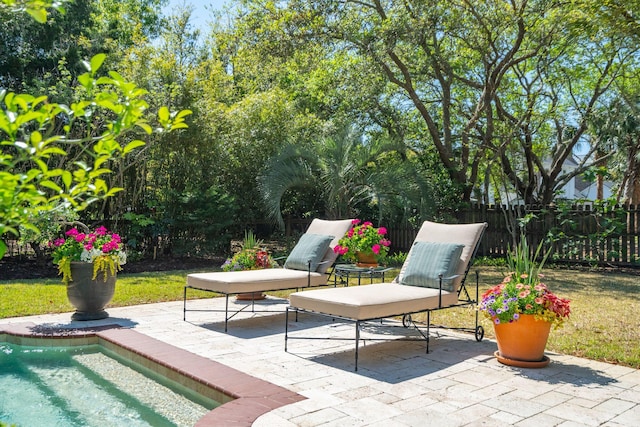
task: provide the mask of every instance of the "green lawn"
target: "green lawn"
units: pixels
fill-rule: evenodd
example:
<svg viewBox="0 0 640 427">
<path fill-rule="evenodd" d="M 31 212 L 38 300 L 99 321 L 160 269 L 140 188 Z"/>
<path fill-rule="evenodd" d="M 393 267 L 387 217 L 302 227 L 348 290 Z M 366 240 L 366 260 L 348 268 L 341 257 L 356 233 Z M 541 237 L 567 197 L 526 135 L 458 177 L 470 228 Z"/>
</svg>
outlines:
<svg viewBox="0 0 640 427">
<path fill-rule="evenodd" d="M 554 269 L 546 269 L 546 284 L 559 296 L 571 299 L 572 316 L 561 329 L 552 331 L 547 348 L 551 351 L 640 368 L 640 277 L 631 275 Z M 65 286 L 57 279 L 16 281 L 0 281 L 0 318 L 74 311 L 67 300 Z M 181 300 L 186 277 L 191 271 L 171 271 L 134 274 L 120 274 L 111 307 L 167 301 Z M 431 317 L 435 323 L 456 326 L 470 326 L 475 312 L 469 308 L 458 308 L 437 312 Z M 477 267 L 480 274 L 481 291 L 501 281 L 502 277 L 500 270 L 494 267 Z M 489 338 L 493 335 L 491 322 L 483 317 L 482 322 Z M 211 297 L 210 293 L 189 292 L 189 298 Z M 286 296 L 288 292 L 278 292 L 278 296 Z M 475 278 L 475 274 L 470 274 L 469 283 Z"/>
</svg>

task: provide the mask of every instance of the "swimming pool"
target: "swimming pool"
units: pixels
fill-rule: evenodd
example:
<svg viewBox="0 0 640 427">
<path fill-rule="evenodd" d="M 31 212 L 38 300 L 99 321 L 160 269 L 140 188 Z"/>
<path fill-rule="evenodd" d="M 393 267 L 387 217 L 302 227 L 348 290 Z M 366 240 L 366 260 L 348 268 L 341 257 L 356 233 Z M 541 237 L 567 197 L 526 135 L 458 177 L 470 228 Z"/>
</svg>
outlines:
<svg viewBox="0 0 640 427">
<path fill-rule="evenodd" d="M 0 324 L 0 342 L 25 346 L 41 346 L 66 347 L 82 345 L 99 345 L 125 359 L 135 363 L 221 404 L 204 415 L 195 425 L 199 427 L 205 427 L 222 425 L 249 426 L 261 415 L 282 406 L 304 400 L 304 396 L 263 380 L 248 375 L 222 364 L 138 332 L 129 327 L 98 320 L 93 327 L 76 328 L 73 324 L 37 324 L 29 322 L 10 322 Z M 26 407 L 33 403 L 27 402 Z"/>
<path fill-rule="evenodd" d="M 6 423 L 27 426 L 43 425 L 86 426 L 124 425 L 131 426 L 192 426 L 209 411 L 216 407 L 218 403 L 124 358 L 97 344 L 68 347 L 37 347 L 0 343 L 0 420 Z"/>
</svg>

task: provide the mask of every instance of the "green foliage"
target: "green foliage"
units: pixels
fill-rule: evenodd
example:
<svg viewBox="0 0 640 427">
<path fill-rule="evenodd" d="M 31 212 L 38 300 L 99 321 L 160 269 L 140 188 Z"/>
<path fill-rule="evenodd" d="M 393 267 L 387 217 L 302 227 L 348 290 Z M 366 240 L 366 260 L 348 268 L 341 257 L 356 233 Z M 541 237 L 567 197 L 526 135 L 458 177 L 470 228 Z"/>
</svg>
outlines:
<svg viewBox="0 0 640 427">
<path fill-rule="evenodd" d="M 50 210 L 56 206 L 67 205 L 81 211 L 92 203 L 112 196 L 123 189 L 109 187 L 104 178 L 110 173 L 109 162 L 123 157 L 145 144 L 139 138 L 120 143 L 124 136 L 139 130 L 151 135 L 152 129 L 144 115 L 147 105 L 143 98 L 145 91 L 125 80 L 116 72 L 109 72 L 109 77 L 99 77 L 98 72 L 106 57 L 100 53 L 84 64 L 88 71 L 77 79 L 85 92 L 84 100 L 68 105 L 49 103 L 46 96 L 39 97 L 2 91 L 0 97 L 3 107 L 0 111 L 0 132 L 3 151 L 0 157 L 0 179 L 3 184 L 0 188 L 0 236 L 9 233 L 17 235 L 19 225 L 36 232 L 40 232 L 32 221 L 40 212 Z M 159 132 L 185 128 L 184 118 L 190 111 L 170 113 L 166 107 L 158 111 Z M 80 149 L 85 158 L 72 164 L 66 163 L 69 149 Z M 51 168 L 48 164 L 55 163 L 62 166 Z"/>
<path fill-rule="evenodd" d="M 261 248 L 263 241 L 256 238 L 252 230 L 245 231 L 245 233 L 242 244 L 241 250 L 232 256 L 232 258 L 228 258 L 222 266 L 222 271 L 234 271 L 249 270 L 269 268 L 275 268 L 279 266 L 270 253 L 265 249 Z"/>
<path fill-rule="evenodd" d="M 176 255 L 202 256 L 227 252 L 231 242 L 230 226 L 236 222 L 238 209 L 235 199 L 218 188 L 213 187 L 202 192 L 194 193 L 190 192 L 180 193 L 170 192 L 170 199 L 165 207 L 159 206 L 158 210 L 164 214 L 163 220 L 168 235 L 172 253 Z"/>
<path fill-rule="evenodd" d="M 484 266 L 501 267 L 505 268 L 506 266 L 506 260 L 505 258 L 483 257 L 476 257 L 474 261 L 474 265 L 477 266 Z"/>
<path fill-rule="evenodd" d="M 2 3 L 6 6 L 8 6 L 13 13 L 26 12 L 35 20 L 39 23 L 43 24 L 47 21 L 48 13 L 47 9 L 53 8 L 59 11 L 64 11 L 63 5 L 71 0 L 2 0 Z"/>
<path fill-rule="evenodd" d="M 245 233 L 242 244 L 242 249 L 255 249 L 259 248 L 262 244 L 263 240 L 259 239 L 256 239 L 255 235 L 252 230 L 247 230 L 249 231 L 245 231 Z"/>
<path fill-rule="evenodd" d="M 60 235 L 63 224 L 67 224 L 72 223 L 78 220 L 78 213 L 66 206 L 62 205 L 58 206 L 53 206 L 51 210 L 38 212 L 37 216 L 33 218 L 32 223 L 39 232 L 20 224 L 19 230 L 20 244 L 29 244 L 36 254 L 36 257 L 42 258 L 49 245 L 54 239 Z"/>
<path fill-rule="evenodd" d="M 579 204 L 586 201 L 562 201 L 557 204 L 555 215 L 555 226 L 549 230 L 549 236 L 557 248 L 553 255 L 554 260 L 572 259 L 579 255 L 581 260 L 595 264 L 612 260 L 619 255 L 619 251 L 624 250 L 618 238 L 627 227 L 626 210 L 616 204 L 616 199 L 594 200 L 589 211 L 583 210 L 576 210 L 574 203 Z M 576 215 L 580 215 L 583 226 L 579 230 Z M 589 250 L 585 253 L 585 242 Z"/>
<path fill-rule="evenodd" d="M 157 223 L 155 219 L 149 215 L 141 214 L 137 214 L 132 212 L 128 212 L 123 215 L 123 219 L 129 222 L 129 224 L 127 235 L 128 258 L 132 261 L 140 259 L 144 256 L 142 250 L 144 249 L 142 245 L 145 241 L 150 240 L 153 236 Z"/>
<path fill-rule="evenodd" d="M 403 252 L 397 252 L 387 255 L 386 261 L 388 266 L 393 267 L 401 267 L 404 263 L 408 254 L 409 253 Z"/>
</svg>

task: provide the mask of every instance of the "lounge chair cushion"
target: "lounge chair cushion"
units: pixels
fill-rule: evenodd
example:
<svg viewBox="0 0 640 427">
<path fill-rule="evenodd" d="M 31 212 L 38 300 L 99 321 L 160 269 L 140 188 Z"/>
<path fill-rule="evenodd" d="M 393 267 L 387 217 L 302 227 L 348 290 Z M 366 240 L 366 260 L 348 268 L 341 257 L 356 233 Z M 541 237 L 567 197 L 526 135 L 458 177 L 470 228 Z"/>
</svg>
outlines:
<svg viewBox="0 0 640 427">
<path fill-rule="evenodd" d="M 333 248 L 337 245 L 339 241 L 352 226 L 352 219 L 340 220 L 324 220 L 316 218 L 312 222 L 307 229 L 306 233 L 327 235 L 331 235 L 335 236 L 326 251 L 322 260 L 317 269 L 317 272 L 326 273 L 333 264 L 337 258 L 338 254 L 334 252 Z"/>
<path fill-rule="evenodd" d="M 289 269 L 302 270 L 307 271 L 310 267 L 310 271 L 315 272 L 329 247 L 329 245 L 334 238 L 332 235 L 324 235 L 309 233 L 304 233 L 301 237 L 296 245 L 293 249 L 285 262 L 284 267 Z"/>
<path fill-rule="evenodd" d="M 451 293 L 444 291 L 439 295 L 439 289 L 414 286 L 408 286 L 397 283 L 379 283 L 368 285 L 319 289 L 292 293 L 289 297 L 291 307 L 311 311 L 333 315 L 355 320 L 367 320 L 387 317 L 423 311 L 427 309 L 435 309 L 439 307 L 441 302 L 443 306 L 454 304 L 457 300 L 457 293 Z"/>
<path fill-rule="evenodd" d="M 402 273 L 399 279 L 400 283 L 406 285 L 426 287 L 439 289 L 439 275 L 443 274 L 443 289 L 452 292 L 454 291 L 453 282 L 453 277 L 457 272 L 460 259 L 464 245 L 453 243 L 431 242 L 419 241 L 414 243 L 411 249 L 411 256 L 405 270 Z"/>
<path fill-rule="evenodd" d="M 249 270 L 229 272 L 195 273 L 187 275 L 187 285 L 193 288 L 228 294 L 270 291 L 286 289 L 305 288 L 309 286 L 319 286 L 327 283 L 327 275 L 315 272 L 309 273 L 305 271 L 280 268 Z"/>
<path fill-rule="evenodd" d="M 461 260 L 458 264 L 457 276 L 453 281 L 453 287 L 457 291 L 466 273 L 466 270 L 473 256 L 474 250 L 486 227 L 486 223 L 462 224 L 444 224 L 425 221 L 418 232 L 415 242 L 435 242 L 464 244 L 465 246 L 462 252 Z M 393 282 L 399 282 L 411 260 L 412 252 L 410 251 L 402 267 L 399 277 Z"/>
</svg>

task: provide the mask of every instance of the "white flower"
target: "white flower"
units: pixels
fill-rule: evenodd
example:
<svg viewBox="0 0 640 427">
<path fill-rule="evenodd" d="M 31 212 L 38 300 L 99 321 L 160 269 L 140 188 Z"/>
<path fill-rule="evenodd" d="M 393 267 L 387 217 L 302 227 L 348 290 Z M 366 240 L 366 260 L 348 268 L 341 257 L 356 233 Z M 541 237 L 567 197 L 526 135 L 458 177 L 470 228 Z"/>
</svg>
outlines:
<svg viewBox="0 0 640 427">
<path fill-rule="evenodd" d="M 118 261 L 117 261 L 119 265 L 123 265 L 126 264 L 126 260 L 127 256 L 126 257 L 126 252 L 122 251 L 118 251 L 117 256 L 118 254 Z"/>
<path fill-rule="evenodd" d="M 96 257 L 102 255 L 102 251 L 98 249 L 94 248 L 90 251 L 86 251 L 88 250 L 84 249 L 81 255 L 81 261 L 93 263 Z"/>
</svg>

